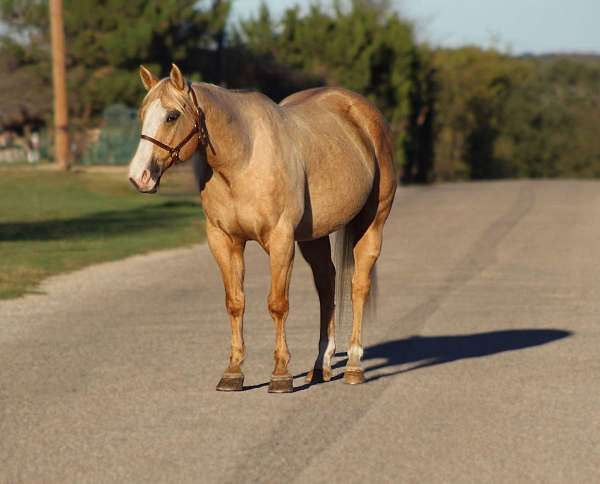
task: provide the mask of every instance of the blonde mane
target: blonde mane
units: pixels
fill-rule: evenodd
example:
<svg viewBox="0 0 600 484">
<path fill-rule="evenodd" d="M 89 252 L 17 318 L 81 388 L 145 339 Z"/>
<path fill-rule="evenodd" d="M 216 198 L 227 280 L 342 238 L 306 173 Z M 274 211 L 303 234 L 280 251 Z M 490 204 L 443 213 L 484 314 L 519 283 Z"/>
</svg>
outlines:
<svg viewBox="0 0 600 484">
<path fill-rule="evenodd" d="M 140 117 L 143 118 L 146 109 L 154 100 L 159 99 L 162 105 L 167 109 L 175 109 L 179 111 L 183 114 L 187 114 L 191 116 L 196 116 L 195 108 L 189 94 L 187 86 L 184 90 L 180 90 L 175 87 L 169 78 L 164 78 L 151 88 L 143 100 L 140 109 Z"/>
</svg>

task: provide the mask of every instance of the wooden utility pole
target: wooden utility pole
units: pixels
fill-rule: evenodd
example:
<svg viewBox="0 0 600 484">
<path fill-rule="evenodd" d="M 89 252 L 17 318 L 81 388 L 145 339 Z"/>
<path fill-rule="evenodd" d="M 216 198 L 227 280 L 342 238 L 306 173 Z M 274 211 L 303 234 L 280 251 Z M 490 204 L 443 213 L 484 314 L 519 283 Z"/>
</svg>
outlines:
<svg viewBox="0 0 600 484">
<path fill-rule="evenodd" d="M 70 169 L 70 153 L 68 131 L 68 107 L 66 83 L 65 52 L 65 40 L 63 18 L 63 4 L 62 0 L 49 0 L 50 14 L 52 58 L 54 101 L 54 154 L 56 162 L 61 169 L 66 170 Z"/>
</svg>

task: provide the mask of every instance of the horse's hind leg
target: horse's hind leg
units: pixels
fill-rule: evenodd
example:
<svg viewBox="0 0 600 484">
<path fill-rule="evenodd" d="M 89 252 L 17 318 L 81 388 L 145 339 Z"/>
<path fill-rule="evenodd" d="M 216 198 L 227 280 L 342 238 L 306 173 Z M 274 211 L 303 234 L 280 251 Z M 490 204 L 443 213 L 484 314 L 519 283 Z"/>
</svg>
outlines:
<svg viewBox="0 0 600 484">
<path fill-rule="evenodd" d="M 231 327 L 231 347 L 228 367 L 217 386 L 218 391 L 242 391 L 244 376 L 241 367 L 245 354 L 245 349 L 243 337 L 243 316 L 245 304 L 245 299 L 243 290 L 244 268 L 243 254 L 246 242 L 235 239 L 224 233 L 217 227 L 207 221 L 207 237 L 210 248 L 220 268 L 224 284 L 226 297 L 226 307 L 230 317 Z"/>
<path fill-rule="evenodd" d="M 312 269 L 315 285 L 318 293 L 320 304 L 320 331 L 318 355 L 313 370 L 308 372 L 306 379 L 307 382 L 322 380 L 328 382 L 331 378 L 331 359 L 335 352 L 334 298 L 335 294 L 335 268 L 331 256 L 330 238 L 328 236 L 312 241 L 298 242 L 301 253 Z"/>
<path fill-rule="evenodd" d="M 361 365 L 361 361 L 363 353 L 362 340 L 362 326 L 364 307 L 371 288 L 371 280 L 373 269 L 381 251 L 384 224 L 390 212 L 393 195 L 393 191 L 391 196 L 379 201 L 376 214 L 370 223 L 364 231 L 358 231 L 353 251 L 355 266 L 352 283 L 353 327 L 348 352 L 348 360 L 343 381 L 349 384 L 356 384 L 364 382 L 364 375 Z M 355 221 L 360 225 L 360 218 Z"/>
</svg>

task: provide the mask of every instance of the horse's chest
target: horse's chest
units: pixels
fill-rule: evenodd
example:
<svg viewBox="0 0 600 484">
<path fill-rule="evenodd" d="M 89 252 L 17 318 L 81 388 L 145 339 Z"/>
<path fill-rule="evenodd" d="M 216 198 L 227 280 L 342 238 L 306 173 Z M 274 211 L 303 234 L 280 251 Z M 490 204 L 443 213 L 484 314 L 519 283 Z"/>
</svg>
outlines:
<svg viewBox="0 0 600 484">
<path fill-rule="evenodd" d="M 232 190 L 225 190 L 220 187 L 211 187 L 208 183 L 201 195 L 203 208 L 207 218 L 215 225 L 230 235 L 245 239 L 256 240 L 260 241 L 268 230 L 272 211 L 268 209 L 269 201 L 253 193 L 237 189 L 234 194 Z"/>
</svg>

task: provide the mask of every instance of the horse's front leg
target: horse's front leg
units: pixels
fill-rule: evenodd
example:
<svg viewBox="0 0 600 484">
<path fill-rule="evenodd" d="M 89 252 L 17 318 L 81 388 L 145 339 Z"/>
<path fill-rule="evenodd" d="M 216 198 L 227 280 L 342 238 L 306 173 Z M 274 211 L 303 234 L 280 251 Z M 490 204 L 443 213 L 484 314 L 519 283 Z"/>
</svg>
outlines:
<svg viewBox="0 0 600 484">
<path fill-rule="evenodd" d="M 287 345 L 285 334 L 285 323 L 289 309 L 289 287 L 294 255 L 294 244 L 293 229 L 286 229 L 274 230 L 270 235 L 267 248 L 270 258 L 270 265 L 272 281 L 270 293 L 268 297 L 268 308 L 275 325 L 275 349 L 274 353 L 275 365 L 269 387 L 269 392 L 276 393 L 285 393 L 293 391 L 292 377 L 288 370 L 290 355 Z"/>
<path fill-rule="evenodd" d="M 245 241 L 230 236 L 214 225 L 207 221 L 207 237 L 210 249 L 214 256 L 221 271 L 225 289 L 225 301 L 231 324 L 231 346 L 229 364 L 216 389 L 220 391 L 242 391 L 244 376 L 241 369 L 245 354 L 245 349 L 243 337 L 243 316 L 245 305 L 245 298 L 243 289 L 244 269 L 244 256 Z"/>
</svg>

